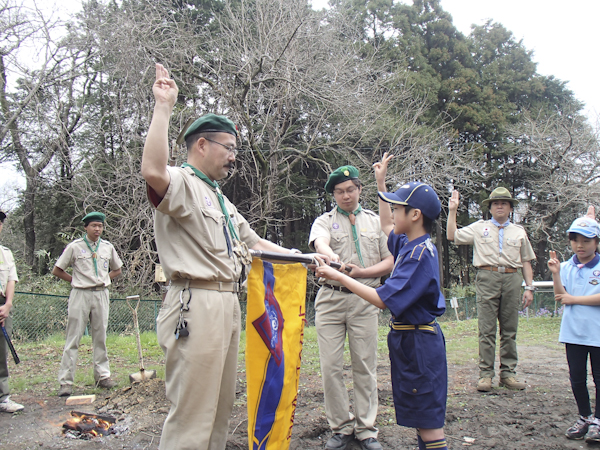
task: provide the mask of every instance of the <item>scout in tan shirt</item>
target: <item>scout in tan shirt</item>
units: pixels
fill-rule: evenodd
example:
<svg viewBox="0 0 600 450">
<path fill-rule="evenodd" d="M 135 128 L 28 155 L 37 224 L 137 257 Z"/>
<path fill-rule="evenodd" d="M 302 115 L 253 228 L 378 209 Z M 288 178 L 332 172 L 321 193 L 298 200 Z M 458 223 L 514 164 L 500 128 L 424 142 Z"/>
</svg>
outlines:
<svg viewBox="0 0 600 450">
<path fill-rule="evenodd" d="M 14 259 L 11 251 L 4 246 L 0 246 L 0 323 L 5 329 L 10 337 L 12 334 L 12 319 L 10 312 L 12 307 L 15 288 L 18 278 Z M 24 409 L 23 405 L 16 403 L 10 399 L 10 392 L 8 380 L 9 375 L 8 368 L 8 360 L 9 350 L 3 333 L 0 332 L 0 412 L 13 413 Z M 0 211 L 0 233 L 2 230 L 6 214 L 2 211 Z"/>
<path fill-rule="evenodd" d="M 518 359 L 516 340 L 518 324 L 518 313 L 521 297 L 521 285 L 524 277 L 527 286 L 522 297 L 523 307 L 529 306 L 533 299 L 533 272 L 530 261 L 536 258 L 524 228 L 510 222 L 509 216 L 517 202 L 506 188 L 496 188 L 482 204 L 490 209 L 492 220 L 481 220 L 457 230 L 456 217 L 459 200 L 458 192 L 454 191 L 449 202 L 449 212 L 447 226 L 447 239 L 459 245 L 473 245 L 473 263 L 477 270 L 476 283 L 479 335 L 479 368 L 480 372 L 477 389 L 483 392 L 491 391 L 494 374 L 497 322 L 500 328 L 500 385 L 510 389 L 521 390 L 526 388 L 526 384 L 515 379 Z M 517 271 L 522 270 L 522 277 Z"/>
<path fill-rule="evenodd" d="M 315 300 L 315 321 L 318 337 L 326 415 L 333 434 L 326 444 L 325 449 L 344 449 L 354 436 L 358 439 L 363 450 L 378 450 L 382 448 L 377 439 L 378 432 L 375 426 L 378 402 L 376 371 L 377 367 L 378 308 L 353 293 L 336 282 L 324 280 Z M 330 256 L 331 260 L 343 262 L 352 269 L 348 274 L 367 286 L 379 287 L 381 276 L 390 272 L 393 265 L 393 257 L 388 249 L 386 236 L 382 231 L 378 214 L 360 207 L 359 199 L 362 188 L 359 178 L 359 170 L 352 166 L 342 166 L 331 173 L 325 186 L 325 191 L 333 195 L 337 207 L 315 219 L 309 237 L 309 245 L 317 251 Z M 351 358 L 354 400 L 353 414 L 350 410 L 348 390 L 341 374 L 344 363 L 344 345 L 347 334 Z"/>
<path fill-rule="evenodd" d="M 157 319 L 157 338 L 165 354 L 166 394 L 172 405 L 163 428 L 160 444 L 161 450 L 225 450 L 229 420 L 235 399 L 240 323 L 240 308 L 237 294 L 241 271 L 248 256 L 247 248 L 287 253 L 291 251 L 259 237 L 220 190 L 216 181 L 225 178 L 235 163 L 237 136 L 236 126 L 227 117 L 208 114 L 194 121 L 184 134 L 188 152 L 187 163 L 181 168 L 168 168 L 168 126 L 179 89 L 162 65 L 156 63 L 156 80 L 152 89 L 156 102 L 142 157 L 142 174 L 147 183 L 149 199 L 155 208 L 155 236 L 159 258 L 166 275 L 172 282 Z"/>
<path fill-rule="evenodd" d="M 68 305 L 68 320 L 66 330 L 66 342 L 59 371 L 58 380 L 60 384 L 58 396 L 68 396 L 72 394 L 79 344 L 89 320 L 93 345 L 93 354 L 94 376 L 97 386 L 109 389 L 117 384 L 111 379 L 106 346 L 106 335 L 109 311 L 109 293 L 108 288 L 112 279 L 121 274 L 122 262 L 112 244 L 100 237 L 104 228 L 105 214 L 97 212 L 91 212 L 82 219 L 86 232 L 83 237 L 75 240 L 68 245 L 56 263 L 52 274 L 70 283 L 72 287 Z M 72 276 L 65 271 L 69 267 L 73 267 Z"/>
</svg>

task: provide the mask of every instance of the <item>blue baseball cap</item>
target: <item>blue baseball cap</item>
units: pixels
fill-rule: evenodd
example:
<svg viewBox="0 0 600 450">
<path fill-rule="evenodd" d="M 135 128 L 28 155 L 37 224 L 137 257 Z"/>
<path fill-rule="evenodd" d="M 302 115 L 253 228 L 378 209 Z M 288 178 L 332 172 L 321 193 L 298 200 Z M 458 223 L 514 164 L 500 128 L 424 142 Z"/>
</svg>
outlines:
<svg viewBox="0 0 600 450">
<path fill-rule="evenodd" d="M 441 203 L 436 193 L 432 187 L 422 182 L 410 182 L 402 186 L 393 193 L 383 192 L 378 192 L 379 197 L 388 203 L 409 206 L 413 208 L 421 210 L 424 216 L 432 220 L 437 219 L 441 211 Z"/>
<path fill-rule="evenodd" d="M 567 233 L 576 233 L 581 235 L 587 238 L 591 238 L 600 237 L 600 225 L 595 220 L 588 217 L 583 217 L 575 220 L 567 231 Z"/>
</svg>

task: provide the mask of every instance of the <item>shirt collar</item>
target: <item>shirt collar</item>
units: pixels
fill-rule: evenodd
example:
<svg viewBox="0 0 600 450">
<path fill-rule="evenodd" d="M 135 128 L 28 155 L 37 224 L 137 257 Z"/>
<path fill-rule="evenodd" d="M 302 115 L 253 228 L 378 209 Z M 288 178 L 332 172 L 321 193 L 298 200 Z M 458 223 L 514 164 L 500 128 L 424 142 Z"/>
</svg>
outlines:
<svg viewBox="0 0 600 450">
<path fill-rule="evenodd" d="M 417 246 L 423 243 L 428 239 L 430 239 L 430 235 L 426 233 L 426 234 L 423 235 L 411 241 L 406 242 L 400 251 L 400 255 L 403 255 L 411 251 Z"/>
<path fill-rule="evenodd" d="M 491 221 L 492 223 L 493 224 L 498 227 L 501 226 L 506 227 L 510 224 L 510 220 L 508 220 L 503 224 L 501 224 L 492 217 Z"/>
<path fill-rule="evenodd" d="M 600 255 L 596 252 L 594 256 L 594 258 L 584 265 L 582 266 L 588 268 L 592 268 L 596 266 L 600 260 Z M 571 260 L 571 261 L 574 265 L 578 266 L 581 264 L 577 256 L 578 255 L 574 255 Z"/>
</svg>

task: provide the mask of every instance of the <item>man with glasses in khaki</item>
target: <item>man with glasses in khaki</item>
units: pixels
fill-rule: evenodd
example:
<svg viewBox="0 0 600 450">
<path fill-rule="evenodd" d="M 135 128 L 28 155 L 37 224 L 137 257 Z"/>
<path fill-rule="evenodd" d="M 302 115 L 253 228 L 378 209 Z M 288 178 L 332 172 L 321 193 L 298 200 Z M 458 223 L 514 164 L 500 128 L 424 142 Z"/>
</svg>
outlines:
<svg viewBox="0 0 600 450">
<path fill-rule="evenodd" d="M 226 177 L 236 161 L 237 128 L 226 116 L 207 114 L 194 121 L 183 135 L 188 149 L 187 162 L 178 168 L 167 166 L 169 151 L 168 131 L 170 118 L 178 95 L 178 87 L 161 64 L 156 64 L 156 79 L 153 89 L 156 104 L 144 148 L 141 171 L 147 185 L 149 199 L 156 210 L 154 225 L 158 255 L 166 276 L 172 282 L 157 318 L 157 338 L 165 354 L 166 394 L 172 405 L 162 431 L 160 450 L 179 450 L 187 449 L 222 450 L 226 447 L 229 420 L 235 399 L 236 391 L 238 351 L 241 323 L 240 307 L 237 294 L 243 266 L 248 262 L 248 248 L 283 253 L 293 252 L 259 237 L 232 203 L 222 193 L 216 181 Z"/>
<path fill-rule="evenodd" d="M 383 449 L 377 440 L 378 431 L 375 427 L 378 403 L 376 372 L 377 364 L 378 313 L 379 309 L 336 282 L 323 280 L 315 301 L 315 321 L 318 337 L 326 414 L 333 434 L 326 444 L 325 450 L 344 450 L 355 435 L 363 450 L 378 450 Z M 379 287 L 381 276 L 389 273 L 393 265 L 393 257 L 387 248 L 387 238 L 382 231 L 378 214 L 361 207 L 359 200 L 362 189 L 358 169 L 352 166 L 342 166 L 331 173 L 325 185 L 325 191 L 333 195 L 336 205 L 333 209 L 317 218 L 312 226 L 309 239 L 309 246 L 319 253 L 327 255 L 332 261 L 344 263 L 350 276 L 371 287 Z M 350 411 L 349 398 L 343 374 L 345 341 L 347 334 L 351 359 L 354 396 L 353 412 Z"/>
</svg>

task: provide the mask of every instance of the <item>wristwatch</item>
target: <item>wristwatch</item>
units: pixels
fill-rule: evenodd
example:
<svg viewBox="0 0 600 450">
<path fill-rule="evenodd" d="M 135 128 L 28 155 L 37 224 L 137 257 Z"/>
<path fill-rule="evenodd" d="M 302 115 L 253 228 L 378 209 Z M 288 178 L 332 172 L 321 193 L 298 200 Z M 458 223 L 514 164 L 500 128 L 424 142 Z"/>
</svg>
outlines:
<svg viewBox="0 0 600 450">
<path fill-rule="evenodd" d="M 532 291 L 536 291 L 537 289 L 538 288 L 532 285 L 526 285 L 524 288 L 524 290 Z"/>
</svg>

